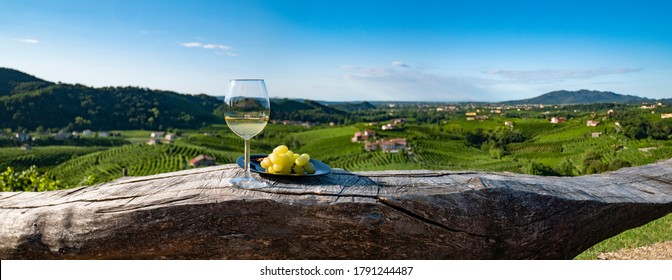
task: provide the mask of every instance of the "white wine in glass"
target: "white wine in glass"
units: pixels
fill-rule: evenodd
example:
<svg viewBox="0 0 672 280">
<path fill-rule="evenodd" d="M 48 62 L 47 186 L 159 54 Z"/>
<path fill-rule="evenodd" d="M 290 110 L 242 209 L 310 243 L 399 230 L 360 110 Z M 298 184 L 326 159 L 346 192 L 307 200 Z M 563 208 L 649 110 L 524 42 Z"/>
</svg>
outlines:
<svg viewBox="0 0 672 280">
<path fill-rule="evenodd" d="M 243 177 L 231 179 L 231 183 L 235 186 L 248 189 L 268 187 L 268 183 L 262 182 L 255 179 L 251 176 L 250 169 L 250 139 L 261 132 L 268 122 L 270 115 L 270 103 L 264 80 L 260 79 L 236 79 L 230 80 L 229 87 L 229 91 L 225 98 L 225 118 L 227 125 L 234 133 L 243 138 L 245 143 L 244 154 L 244 166 L 245 172 Z"/>
</svg>

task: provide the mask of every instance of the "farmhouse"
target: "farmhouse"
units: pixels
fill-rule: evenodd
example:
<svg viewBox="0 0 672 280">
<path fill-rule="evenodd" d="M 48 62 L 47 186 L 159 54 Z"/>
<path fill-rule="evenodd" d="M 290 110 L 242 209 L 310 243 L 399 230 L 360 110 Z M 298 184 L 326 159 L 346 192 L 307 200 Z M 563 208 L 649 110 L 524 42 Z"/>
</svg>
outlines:
<svg viewBox="0 0 672 280">
<path fill-rule="evenodd" d="M 376 133 L 375 130 L 365 130 L 364 133 L 360 132 L 359 131 L 354 134 L 351 140 L 351 142 L 358 142 L 363 141 L 370 140 L 374 138 Z"/>
<path fill-rule="evenodd" d="M 380 141 L 379 145 L 382 151 L 388 153 L 395 153 L 404 152 L 406 149 L 406 143 L 407 143 L 405 138 L 395 138 L 385 141 Z"/>
<path fill-rule="evenodd" d="M 151 132 L 150 134 L 150 138 L 163 138 L 164 136 L 164 132 Z"/>
<path fill-rule="evenodd" d="M 150 138 L 147 142 L 148 145 L 156 145 L 161 143 L 161 141 L 159 139 L 155 138 Z"/>
<path fill-rule="evenodd" d="M 586 122 L 586 126 L 588 126 L 595 127 L 599 125 L 600 123 L 599 121 L 589 120 Z"/>
<path fill-rule="evenodd" d="M 162 141 L 162 142 L 166 144 L 170 144 L 174 143 L 175 139 L 176 139 L 176 135 L 172 133 L 167 133 L 169 134 L 166 134 Z"/>
<path fill-rule="evenodd" d="M 672 113 L 669 113 L 665 114 L 661 114 L 661 119 L 663 119 L 672 118 Z"/>
<path fill-rule="evenodd" d="M 380 149 L 382 151 L 386 153 L 396 153 L 403 152 L 407 150 L 407 145 L 406 147 L 407 142 L 405 138 L 395 138 L 387 140 L 381 140 L 374 142 L 365 142 L 365 151 L 372 151 Z"/>
<path fill-rule="evenodd" d="M 602 134 L 602 132 L 592 132 L 591 135 L 592 138 L 597 138 L 601 136 Z"/>
<path fill-rule="evenodd" d="M 189 163 L 192 166 L 197 167 L 213 166 L 217 165 L 213 157 L 206 155 L 200 155 L 190 160 Z"/>
<path fill-rule="evenodd" d="M 380 128 L 383 130 L 395 130 L 399 128 L 395 125 L 393 124 L 389 124 L 389 123 L 384 125 Z"/>
<path fill-rule="evenodd" d="M 552 117 L 550 121 L 550 123 L 554 124 L 561 123 L 566 121 L 566 118 L 560 117 Z"/>
<path fill-rule="evenodd" d="M 28 133 L 24 133 L 21 132 L 17 133 L 16 132 L 15 137 L 16 139 L 21 142 L 30 141 L 31 138 L 29 134 Z"/>
</svg>

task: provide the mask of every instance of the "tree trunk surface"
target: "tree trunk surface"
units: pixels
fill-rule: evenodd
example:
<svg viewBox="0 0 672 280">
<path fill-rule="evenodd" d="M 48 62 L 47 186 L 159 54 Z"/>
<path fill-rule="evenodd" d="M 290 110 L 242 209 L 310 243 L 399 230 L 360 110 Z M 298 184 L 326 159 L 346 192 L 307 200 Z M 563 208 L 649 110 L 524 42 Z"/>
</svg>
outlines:
<svg viewBox="0 0 672 280">
<path fill-rule="evenodd" d="M 242 175 L 242 169 L 233 164 L 141 177 L 127 177 L 100 185 L 50 192 L 0 192 L 0 259 L 570 259 L 598 242 L 631 228 L 639 226 L 672 212 L 672 159 L 649 165 L 622 169 L 614 172 L 577 177 L 543 177 L 508 173 L 435 171 L 389 171 L 352 173 L 336 169 L 331 174 L 317 177 L 283 178 L 254 174 L 258 178 L 272 183 L 272 187 L 255 190 L 232 188 L 228 179 Z"/>
</svg>

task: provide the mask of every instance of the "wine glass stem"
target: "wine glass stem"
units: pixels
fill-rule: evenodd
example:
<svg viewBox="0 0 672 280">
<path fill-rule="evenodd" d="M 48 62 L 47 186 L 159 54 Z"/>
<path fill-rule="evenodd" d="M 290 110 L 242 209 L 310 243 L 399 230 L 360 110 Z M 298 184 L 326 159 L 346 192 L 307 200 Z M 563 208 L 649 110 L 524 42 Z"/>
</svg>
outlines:
<svg viewBox="0 0 672 280">
<path fill-rule="evenodd" d="M 244 151 L 245 160 L 244 164 L 245 172 L 244 177 L 247 178 L 252 178 L 250 170 L 250 139 L 244 139 L 245 146 Z"/>
</svg>

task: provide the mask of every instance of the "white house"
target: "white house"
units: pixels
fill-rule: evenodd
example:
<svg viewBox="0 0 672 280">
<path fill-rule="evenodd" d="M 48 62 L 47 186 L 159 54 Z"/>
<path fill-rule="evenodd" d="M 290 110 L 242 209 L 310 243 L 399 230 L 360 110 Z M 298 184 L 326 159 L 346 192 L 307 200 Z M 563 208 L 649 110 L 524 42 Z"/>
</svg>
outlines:
<svg viewBox="0 0 672 280">
<path fill-rule="evenodd" d="M 164 132 L 151 132 L 150 134 L 150 138 L 163 138 L 164 136 Z"/>
</svg>

